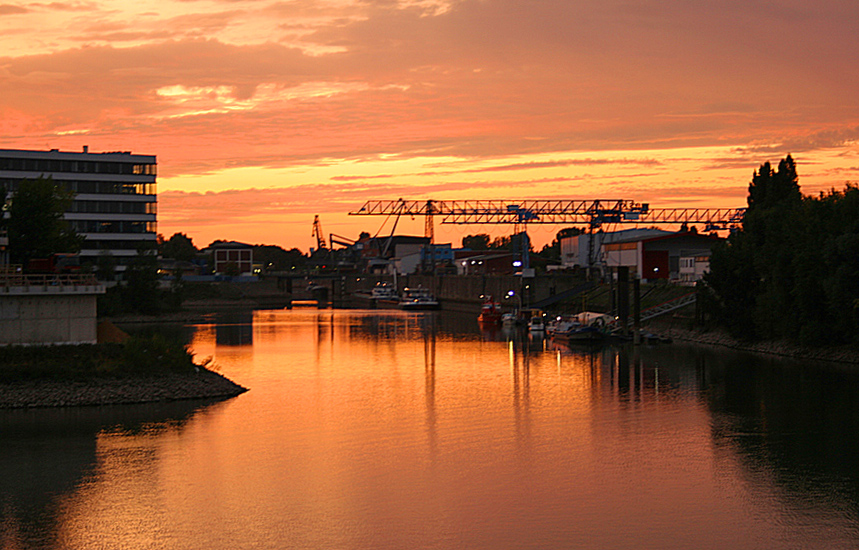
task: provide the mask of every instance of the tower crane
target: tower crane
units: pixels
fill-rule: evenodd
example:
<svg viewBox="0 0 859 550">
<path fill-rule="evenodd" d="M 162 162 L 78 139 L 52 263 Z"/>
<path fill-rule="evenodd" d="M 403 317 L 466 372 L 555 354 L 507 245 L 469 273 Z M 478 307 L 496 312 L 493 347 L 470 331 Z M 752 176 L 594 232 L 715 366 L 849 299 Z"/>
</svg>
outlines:
<svg viewBox="0 0 859 550">
<path fill-rule="evenodd" d="M 319 219 L 319 215 L 315 215 L 313 223 L 313 228 L 312 235 L 316 238 L 318 250 L 327 250 L 324 234 L 322 230 L 321 222 Z"/>
</svg>

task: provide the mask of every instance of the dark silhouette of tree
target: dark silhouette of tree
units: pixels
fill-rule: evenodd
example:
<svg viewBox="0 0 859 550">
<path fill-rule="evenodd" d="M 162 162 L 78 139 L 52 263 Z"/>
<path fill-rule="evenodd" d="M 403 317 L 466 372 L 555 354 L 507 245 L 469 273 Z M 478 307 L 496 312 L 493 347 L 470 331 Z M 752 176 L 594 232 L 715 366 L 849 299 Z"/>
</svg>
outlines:
<svg viewBox="0 0 859 550">
<path fill-rule="evenodd" d="M 511 251 L 513 244 L 513 236 L 501 236 L 495 238 L 489 245 L 489 249 L 498 250 L 506 250 Z"/>
<path fill-rule="evenodd" d="M 253 245 L 253 252 L 254 261 L 263 265 L 264 270 L 269 271 L 287 271 L 305 266 L 306 258 L 296 247 L 290 250 L 286 250 L 281 247 L 274 245 Z"/>
<path fill-rule="evenodd" d="M 544 246 L 538 254 L 541 257 L 545 260 L 559 262 L 561 261 L 561 250 L 560 241 L 565 238 L 578 235 L 582 233 L 581 229 L 574 227 L 566 228 L 559 231 L 551 243 Z"/>
<path fill-rule="evenodd" d="M 123 299 L 127 307 L 137 312 L 145 314 L 158 314 L 161 310 L 161 302 L 159 288 L 157 259 L 155 255 L 146 251 L 141 251 L 128 267 L 125 273 L 126 282 L 123 287 Z"/>
<path fill-rule="evenodd" d="M 176 233 L 167 240 L 160 244 L 160 252 L 163 257 L 183 261 L 190 261 L 194 260 L 198 252 L 197 248 L 194 245 L 192 239 L 183 233 Z"/>
<path fill-rule="evenodd" d="M 7 221 L 5 217 L 5 213 L 8 208 L 7 199 L 8 193 L 7 189 L 4 185 L 0 184 L 0 233 L 5 229 L 7 225 Z"/>
<path fill-rule="evenodd" d="M 798 182 L 798 177 L 794 160 L 790 155 L 780 161 L 777 171 L 773 171 L 769 162 L 765 162 L 758 171 L 753 173 L 752 181 L 749 186 L 749 195 L 747 199 L 749 210 L 764 210 L 772 208 L 786 201 L 799 202 L 802 198 Z"/>
<path fill-rule="evenodd" d="M 113 255 L 108 251 L 105 250 L 100 253 L 96 262 L 96 276 L 99 280 L 106 281 L 111 281 L 115 280 L 117 262 Z"/>
<path fill-rule="evenodd" d="M 746 338 L 785 339 L 808 345 L 839 343 L 859 343 L 859 257 L 859 188 L 849 185 L 842 191 L 835 191 L 815 197 L 803 197 L 800 191 L 796 167 L 792 158 L 787 156 L 774 172 L 768 162 L 755 172 L 749 188 L 748 208 L 740 230 L 732 234 L 725 244 L 714 248 L 706 281 L 712 291 L 716 306 L 713 313 L 719 322 L 738 336 Z"/>
<path fill-rule="evenodd" d="M 468 235 L 462 238 L 462 247 L 474 250 L 488 250 L 490 247 L 490 236 L 487 234 L 477 234 L 475 235 Z"/>
<path fill-rule="evenodd" d="M 9 217 L 7 224 L 11 262 L 26 265 L 32 258 L 46 258 L 56 253 L 77 253 L 85 237 L 77 235 L 63 217 L 72 204 L 74 194 L 55 184 L 51 178 L 39 177 L 31 180 L 22 180 L 14 194 L 8 207 Z"/>
</svg>

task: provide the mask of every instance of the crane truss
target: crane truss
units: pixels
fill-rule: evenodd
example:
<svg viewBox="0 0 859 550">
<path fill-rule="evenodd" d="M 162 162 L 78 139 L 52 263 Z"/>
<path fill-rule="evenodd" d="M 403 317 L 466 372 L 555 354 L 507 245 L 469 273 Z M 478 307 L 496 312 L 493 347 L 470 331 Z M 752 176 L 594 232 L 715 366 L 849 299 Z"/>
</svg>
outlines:
<svg viewBox="0 0 859 550">
<path fill-rule="evenodd" d="M 586 224 L 595 229 L 603 224 L 678 224 L 687 223 L 703 224 L 711 228 L 723 228 L 734 227 L 741 222 L 746 208 L 687 209 L 679 208 L 665 208 L 651 209 L 648 204 L 627 200 L 458 200 L 451 201 L 437 200 L 418 201 L 401 199 L 397 200 L 368 201 L 359 210 L 348 213 L 352 215 L 402 215 L 438 217 L 442 224 Z"/>
</svg>

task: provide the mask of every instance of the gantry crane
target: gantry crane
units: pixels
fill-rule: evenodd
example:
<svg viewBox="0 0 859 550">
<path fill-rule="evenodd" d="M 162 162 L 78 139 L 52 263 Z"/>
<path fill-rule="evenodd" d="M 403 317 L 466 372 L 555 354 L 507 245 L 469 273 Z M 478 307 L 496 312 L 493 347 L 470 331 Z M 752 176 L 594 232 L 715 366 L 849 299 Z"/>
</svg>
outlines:
<svg viewBox="0 0 859 550">
<path fill-rule="evenodd" d="M 745 213 L 746 208 L 650 208 L 648 203 L 617 199 L 605 200 L 429 200 L 422 201 L 399 199 L 368 201 L 359 210 L 348 213 L 352 215 L 397 215 L 426 216 L 425 233 L 432 245 L 434 234 L 434 217 L 439 216 L 442 224 L 513 224 L 517 234 L 520 226 L 526 235 L 526 224 L 585 224 L 591 232 L 605 224 L 705 224 L 705 230 L 733 228 L 740 224 Z M 523 238 L 523 267 L 528 267 L 527 238 Z"/>
<path fill-rule="evenodd" d="M 431 200 L 421 201 L 400 199 L 368 201 L 359 210 L 348 213 L 352 215 L 396 215 L 429 216 L 424 236 L 431 237 L 433 233 L 431 218 L 440 217 L 443 224 L 583 224 L 594 230 L 604 224 L 703 224 L 713 229 L 727 229 L 740 224 L 746 208 L 650 208 L 649 204 L 628 200 L 465 200 Z"/>
</svg>

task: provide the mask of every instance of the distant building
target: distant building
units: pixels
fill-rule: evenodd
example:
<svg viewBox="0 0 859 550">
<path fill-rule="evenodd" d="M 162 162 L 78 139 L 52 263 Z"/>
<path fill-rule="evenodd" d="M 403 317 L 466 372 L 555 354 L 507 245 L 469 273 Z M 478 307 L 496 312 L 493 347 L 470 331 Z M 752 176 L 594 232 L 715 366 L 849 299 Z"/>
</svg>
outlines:
<svg viewBox="0 0 859 550">
<path fill-rule="evenodd" d="M 642 236 L 612 241 L 603 245 L 603 255 L 606 265 L 609 269 L 623 266 L 631 268 L 631 272 L 638 275 L 643 280 L 667 279 L 676 282 L 682 282 L 681 259 L 702 258 L 700 269 L 704 270 L 703 257 L 709 258 L 710 251 L 715 244 L 723 240 L 716 236 L 700 234 L 693 232 L 680 232 L 648 237 Z M 684 271 L 690 269 L 687 261 L 683 274 L 693 275 L 697 272 L 693 265 L 691 271 Z"/>
<path fill-rule="evenodd" d="M 81 263 L 89 262 L 95 265 L 100 254 L 109 254 L 115 258 L 118 273 L 124 271 L 142 248 L 154 249 L 156 241 L 156 156 L 138 155 L 125 152 L 89 153 L 85 146 L 82 152 L 11 150 L 0 149 L 0 184 L 13 194 L 24 179 L 31 180 L 41 177 L 49 177 L 75 194 L 74 201 L 64 217 L 76 232 L 86 237 L 80 255 Z"/>
<path fill-rule="evenodd" d="M 377 274 L 390 274 L 397 268 L 398 260 L 414 254 L 420 254 L 421 250 L 430 244 L 430 239 L 426 237 L 392 235 L 388 237 L 368 237 L 355 243 L 356 250 L 360 250 L 363 269 L 366 273 Z"/>
<path fill-rule="evenodd" d="M 160 259 L 158 262 L 158 272 L 160 276 L 174 277 L 178 276 L 183 277 L 198 277 L 201 273 L 201 267 L 196 263 L 188 261 L 183 261 L 172 259 Z"/>
<path fill-rule="evenodd" d="M 705 274 L 709 272 L 710 260 L 710 251 L 702 251 L 697 253 L 688 254 L 680 257 L 679 278 L 679 283 L 686 285 L 693 285 L 698 281 L 702 279 Z"/>
<path fill-rule="evenodd" d="M 580 268 L 604 267 L 604 261 L 602 248 L 604 244 L 619 241 L 647 237 L 670 235 L 672 232 L 657 229 L 643 228 L 636 228 L 613 232 L 599 232 L 591 234 L 584 233 L 577 235 L 564 237 L 560 240 L 561 258 L 561 264 L 568 268 L 582 267 Z"/>
<path fill-rule="evenodd" d="M 436 244 L 432 245 L 428 244 L 421 246 L 417 252 L 413 252 L 400 257 L 393 258 L 392 262 L 400 274 L 408 274 L 420 272 L 431 272 L 435 269 L 452 264 L 454 257 L 454 251 L 450 242 L 445 244 Z M 401 247 L 401 249 L 413 247 L 410 245 L 407 247 Z"/>
<path fill-rule="evenodd" d="M 233 241 L 216 243 L 203 251 L 213 254 L 214 270 L 215 274 L 226 274 L 231 268 L 233 264 L 236 268 L 239 275 L 253 275 L 253 246 L 248 244 Z"/>
<path fill-rule="evenodd" d="M 456 254 L 455 264 L 459 275 L 511 275 L 521 268 L 520 255 L 504 251 L 481 250 L 483 251 L 457 251 Z"/>
</svg>

